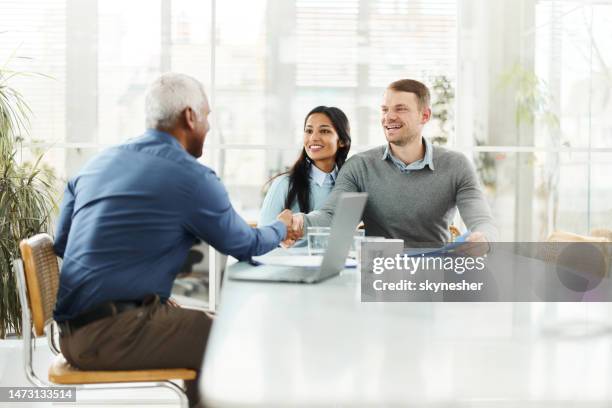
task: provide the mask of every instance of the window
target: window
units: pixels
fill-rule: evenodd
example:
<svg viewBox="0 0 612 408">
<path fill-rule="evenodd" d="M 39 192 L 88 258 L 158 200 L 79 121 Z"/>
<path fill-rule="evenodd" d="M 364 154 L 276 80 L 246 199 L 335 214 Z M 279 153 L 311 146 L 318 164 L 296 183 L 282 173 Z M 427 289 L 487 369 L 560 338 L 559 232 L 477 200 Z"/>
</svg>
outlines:
<svg viewBox="0 0 612 408">
<path fill-rule="evenodd" d="M 472 152 L 504 240 L 543 240 L 556 229 L 587 235 L 594 228 L 610 228 L 612 221 L 611 188 L 602 175 L 612 161 L 611 117 L 612 105 L 609 95 L 612 28 L 612 4 L 608 2 L 521 0 L 517 4 L 509 2 L 487 4 L 480 8 L 468 1 L 460 2 L 459 59 L 456 147 L 468 153 Z"/>
<path fill-rule="evenodd" d="M 420 79 L 432 85 L 439 80 L 457 94 L 457 101 L 448 100 L 447 143 L 473 157 L 505 240 L 540 240 L 556 228 L 586 234 L 591 228 L 612 226 L 612 193 L 606 176 L 612 162 L 612 109 L 609 65 L 612 60 L 612 4 L 608 2 L 521 0 L 521 8 L 505 2 L 481 6 L 466 0 L 409 1 L 305 0 L 207 1 L 185 0 L 74 1 L 6 0 L 1 7 L 0 59 L 10 58 L 9 68 L 38 74 L 15 77 L 13 84 L 25 95 L 33 111 L 31 131 L 24 139 L 23 160 L 29 157 L 32 148 L 47 150 L 45 159 L 64 179 L 74 175 L 91 156 L 108 146 L 140 134 L 143 128 L 143 98 L 146 85 L 161 72 L 172 70 L 189 73 L 204 82 L 213 105 L 212 128 L 202 160 L 222 177 L 237 208 L 249 219 L 256 219 L 265 181 L 294 162 L 300 149 L 304 116 L 314 105 L 340 106 L 350 118 L 354 153 L 383 143 L 378 107 L 385 84 L 405 76 Z M 518 118 L 516 98 L 529 96 L 531 91 L 538 103 L 521 105 L 527 110 Z M 428 137 L 437 137 L 441 130 L 439 121 L 425 127 Z M 521 79 L 536 84 L 522 90 L 511 83 Z"/>
</svg>

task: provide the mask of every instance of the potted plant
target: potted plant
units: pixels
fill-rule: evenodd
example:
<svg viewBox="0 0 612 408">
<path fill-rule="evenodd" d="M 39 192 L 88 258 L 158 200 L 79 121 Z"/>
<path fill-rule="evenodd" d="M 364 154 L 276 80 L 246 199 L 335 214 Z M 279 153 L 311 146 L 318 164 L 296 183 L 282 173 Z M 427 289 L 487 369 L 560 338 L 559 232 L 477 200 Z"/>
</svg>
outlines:
<svg viewBox="0 0 612 408">
<path fill-rule="evenodd" d="M 432 143 L 438 145 L 446 145 L 450 137 L 454 131 L 454 108 L 455 90 L 449 78 L 444 75 L 438 75 L 431 78 L 432 100 L 432 120 L 437 123 L 438 127 L 436 135 L 431 138 Z"/>
<path fill-rule="evenodd" d="M 533 70 L 528 70 L 517 63 L 500 77 L 499 88 L 512 90 L 515 101 L 515 124 L 518 135 L 523 125 L 533 126 L 538 124 L 541 130 L 545 132 L 546 141 L 547 145 L 556 148 L 570 146 L 569 142 L 563 140 L 561 132 L 559 118 L 554 109 L 554 98 L 545 81 L 536 75 Z M 554 151 L 547 154 L 540 169 L 540 183 L 536 188 L 536 195 L 543 203 L 543 212 L 539 215 L 542 222 L 538 236 L 541 240 L 546 237 L 556 229 L 559 203 L 560 153 Z M 537 159 L 534 153 L 531 161 L 535 163 Z"/>
<path fill-rule="evenodd" d="M 15 277 L 12 271 L 12 261 L 20 256 L 18 246 L 21 239 L 45 231 L 49 231 L 51 213 L 55 207 L 55 178 L 52 171 L 41 164 L 42 154 L 38 151 L 35 162 L 20 162 L 21 144 L 28 130 L 31 111 L 20 92 L 11 86 L 10 80 L 23 73 L 10 71 L 4 67 L 0 67 L 0 339 L 6 337 L 8 333 L 21 334 L 21 311 Z"/>
</svg>

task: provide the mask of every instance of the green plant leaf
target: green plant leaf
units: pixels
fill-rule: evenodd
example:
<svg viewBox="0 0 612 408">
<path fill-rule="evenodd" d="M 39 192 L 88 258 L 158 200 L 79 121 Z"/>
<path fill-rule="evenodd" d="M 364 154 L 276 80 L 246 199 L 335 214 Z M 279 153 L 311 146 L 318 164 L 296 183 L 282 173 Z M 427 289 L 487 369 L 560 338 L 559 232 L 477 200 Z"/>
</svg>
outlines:
<svg viewBox="0 0 612 408">
<path fill-rule="evenodd" d="M 19 75 L 31 75 L 27 73 L 21 73 L 0 69 L 0 296 L 0 339 L 9 331 L 21 333 L 21 313 L 16 284 L 12 271 L 12 260 L 20 257 L 18 245 L 20 240 L 40 232 L 50 231 L 50 214 L 56 206 L 54 188 L 55 176 L 42 165 L 42 154 L 37 157 L 34 163 L 18 163 L 16 144 L 29 130 L 29 119 L 32 112 L 20 92 L 10 86 L 9 80 Z"/>
</svg>

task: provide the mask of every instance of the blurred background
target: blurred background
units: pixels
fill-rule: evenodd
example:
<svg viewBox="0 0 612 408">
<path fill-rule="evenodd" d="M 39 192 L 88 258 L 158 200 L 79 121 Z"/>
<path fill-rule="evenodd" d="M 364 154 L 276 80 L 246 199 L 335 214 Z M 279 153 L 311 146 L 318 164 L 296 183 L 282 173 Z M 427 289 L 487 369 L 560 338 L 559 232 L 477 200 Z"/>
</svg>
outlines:
<svg viewBox="0 0 612 408">
<path fill-rule="evenodd" d="M 385 85 L 400 78 L 415 78 L 431 86 L 434 118 L 424 133 L 435 142 L 463 152 L 473 160 L 500 229 L 502 241 L 539 241 L 556 229 L 586 234 L 593 228 L 612 228 L 612 1 L 502 0 L 246 0 L 2 0 L 0 19 L 0 62 L 12 70 L 33 73 L 12 78 L 11 85 L 20 90 L 33 111 L 30 133 L 22 135 L 18 158 L 26 162 L 42 151 L 45 165 L 64 181 L 75 175 L 86 161 L 101 150 L 144 132 L 144 94 L 147 84 L 164 71 L 180 71 L 194 76 L 205 84 L 212 106 L 211 127 L 201 161 L 215 170 L 229 190 L 233 204 L 245 218 L 256 221 L 266 181 L 292 163 L 300 152 L 304 115 L 317 104 L 342 108 L 350 118 L 353 141 L 352 154 L 385 143 L 378 112 Z"/>
</svg>

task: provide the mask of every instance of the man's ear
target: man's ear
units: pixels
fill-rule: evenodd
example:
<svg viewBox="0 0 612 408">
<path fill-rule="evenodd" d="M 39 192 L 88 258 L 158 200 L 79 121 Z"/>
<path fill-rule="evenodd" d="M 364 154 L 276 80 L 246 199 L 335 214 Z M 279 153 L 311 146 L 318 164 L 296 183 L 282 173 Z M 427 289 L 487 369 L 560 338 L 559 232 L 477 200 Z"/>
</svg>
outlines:
<svg viewBox="0 0 612 408">
<path fill-rule="evenodd" d="M 183 114 L 183 118 L 184 116 L 186 126 L 191 130 L 194 130 L 196 126 L 197 118 L 196 113 L 189 107 L 188 107 L 184 109 Z"/>
<path fill-rule="evenodd" d="M 423 110 L 421 113 L 421 123 L 424 124 L 428 122 L 431 118 L 431 113 L 432 115 L 431 108 L 427 107 L 423 109 Z"/>
</svg>

